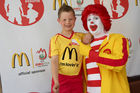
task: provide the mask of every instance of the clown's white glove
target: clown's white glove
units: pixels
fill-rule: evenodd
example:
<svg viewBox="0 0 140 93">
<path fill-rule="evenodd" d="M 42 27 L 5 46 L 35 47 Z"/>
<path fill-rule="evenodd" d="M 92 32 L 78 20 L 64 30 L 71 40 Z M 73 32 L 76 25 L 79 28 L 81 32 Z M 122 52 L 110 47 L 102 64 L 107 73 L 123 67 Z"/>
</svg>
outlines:
<svg viewBox="0 0 140 93">
<path fill-rule="evenodd" d="M 89 55 L 89 53 L 91 49 L 90 45 L 86 45 L 81 42 L 80 40 L 76 39 L 72 39 L 72 42 L 77 43 L 79 45 L 80 53 L 81 55 L 86 56 L 88 57 Z"/>
</svg>

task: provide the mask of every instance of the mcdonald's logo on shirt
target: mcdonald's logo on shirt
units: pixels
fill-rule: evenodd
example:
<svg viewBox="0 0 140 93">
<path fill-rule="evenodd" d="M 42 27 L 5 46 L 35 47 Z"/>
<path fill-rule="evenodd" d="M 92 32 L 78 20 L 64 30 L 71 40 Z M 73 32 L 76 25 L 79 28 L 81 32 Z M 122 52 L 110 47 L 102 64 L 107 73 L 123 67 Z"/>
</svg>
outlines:
<svg viewBox="0 0 140 93">
<path fill-rule="evenodd" d="M 75 48 L 70 49 L 69 47 L 66 47 L 63 54 L 62 59 L 63 60 L 64 60 L 66 52 L 67 50 L 69 53 L 69 59 L 73 58 L 72 57 L 72 53 L 74 49 L 75 54 L 76 58 L 75 56 L 76 61 L 78 61 L 78 57 L 77 52 Z"/>
<path fill-rule="evenodd" d="M 16 53 L 14 55 L 13 53 L 12 60 L 12 68 L 15 68 L 15 62 L 16 58 L 17 58 L 19 66 L 23 66 L 23 57 L 25 59 L 27 67 L 28 66 L 30 66 L 29 60 L 27 56 L 24 52 L 21 52 L 20 55 Z"/>
</svg>

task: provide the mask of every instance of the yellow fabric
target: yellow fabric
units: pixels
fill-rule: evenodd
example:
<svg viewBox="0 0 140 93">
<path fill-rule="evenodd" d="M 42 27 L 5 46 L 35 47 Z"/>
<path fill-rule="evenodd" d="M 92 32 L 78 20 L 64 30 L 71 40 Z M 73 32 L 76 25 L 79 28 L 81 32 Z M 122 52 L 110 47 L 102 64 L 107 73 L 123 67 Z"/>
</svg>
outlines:
<svg viewBox="0 0 140 93">
<path fill-rule="evenodd" d="M 120 34 L 110 34 L 109 38 L 106 38 L 102 43 L 99 50 L 100 50 L 99 56 L 104 58 L 113 59 L 119 59 L 117 60 L 122 59 L 123 55 L 124 55 L 122 51 L 123 46 L 122 45 L 123 43 L 122 38 L 126 38 L 122 35 Z M 102 64 L 97 64 L 108 69 L 113 70 L 118 72 L 122 70 L 125 66 L 126 65 L 118 66 L 114 66 L 116 67 Z M 111 50 L 111 54 L 107 54 L 106 52 L 103 52 L 107 49 Z M 127 51 L 129 55 L 129 49 L 128 40 L 127 42 Z M 104 46 L 106 43 L 107 45 L 104 47 Z"/>
<path fill-rule="evenodd" d="M 102 80 L 101 85 L 101 93 L 130 93 L 129 86 L 127 78 L 126 69 L 126 64 L 119 66 L 111 66 L 103 64 L 99 64 L 98 62 L 98 64 L 100 71 Z M 112 59 L 120 59 L 122 58 L 124 54 L 122 52 L 122 47 L 123 41 L 122 43 L 122 38 L 126 38 L 123 35 L 119 34 L 110 34 L 109 38 L 106 38 L 102 44 L 100 48 L 103 47 L 100 52 L 99 55 L 101 57 Z M 110 49 L 111 51 L 111 55 L 108 54 L 103 52 L 105 49 Z M 129 51 L 128 40 L 127 42 L 127 49 L 129 55 Z M 104 47 L 102 46 L 108 42 L 108 44 Z"/>
<path fill-rule="evenodd" d="M 89 56 L 89 52 L 91 48 L 90 45 L 86 45 L 82 43 L 82 42 L 77 39 L 75 39 L 78 43 L 80 46 L 80 54 L 84 55 L 82 56 L 87 56 L 88 57 Z"/>
<path fill-rule="evenodd" d="M 87 73 L 86 69 L 85 56 L 83 59 L 83 71 L 84 75 L 83 73 L 84 81 L 83 79 L 84 84 L 83 82 L 84 86 L 83 84 L 84 89 L 83 87 L 84 91 L 84 93 L 87 93 Z"/>
<path fill-rule="evenodd" d="M 51 38 L 50 51 L 50 53 L 51 51 L 50 56 L 58 55 L 59 57 L 59 74 L 67 75 L 70 76 L 74 75 L 78 75 L 81 69 L 82 61 L 82 56 L 79 52 L 79 45 L 76 45 L 72 43 L 72 39 L 76 39 L 76 38 L 80 40 L 81 40 L 84 35 L 83 33 L 74 33 L 72 37 L 71 38 L 67 38 L 59 34 L 58 34 Z M 76 56 L 77 54 L 77 58 Z"/>
<path fill-rule="evenodd" d="M 104 64 L 99 63 L 96 65 L 98 65 L 100 70 L 101 76 L 101 93 L 130 93 L 129 86 L 127 78 L 126 69 L 126 64 L 119 66 L 112 66 Z M 102 43 L 100 47 L 100 49 L 99 56 L 104 58 L 113 59 L 118 59 L 118 60 L 122 58 L 124 54 L 122 52 L 122 38 L 126 38 L 123 35 L 119 34 L 110 34 L 109 37 L 106 38 Z M 105 52 L 103 52 L 107 49 L 111 50 L 111 54 L 109 54 Z M 129 54 L 129 49 L 128 42 L 127 40 L 127 50 Z M 86 71 L 85 69 L 84 71 Z"/>
</svg>

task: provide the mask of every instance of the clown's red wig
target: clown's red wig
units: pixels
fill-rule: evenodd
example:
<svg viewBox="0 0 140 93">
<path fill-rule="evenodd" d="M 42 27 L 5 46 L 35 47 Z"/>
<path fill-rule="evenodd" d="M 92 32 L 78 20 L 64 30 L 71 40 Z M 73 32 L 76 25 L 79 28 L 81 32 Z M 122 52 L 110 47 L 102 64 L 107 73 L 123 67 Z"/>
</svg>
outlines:
<svg viewBox="0 0 140 93">
<path fill-rule="evenodd" d="M 105 31 L 109 31 L 109 30 L 111 27 L 111 20 L 107 10 L 103 5 L 97 4 L 92 5 L 94 4 L 90 5 L 89 5 L 85 7 L 82 13 L 82 18 L 81 19 L 83 23 L 83 25 L 85 29 L 85 30 L 89 31 L 87 25 L 87 18 L 89 14 L 95 14 L 99 16 L 104 26 Z"/>
</svg>

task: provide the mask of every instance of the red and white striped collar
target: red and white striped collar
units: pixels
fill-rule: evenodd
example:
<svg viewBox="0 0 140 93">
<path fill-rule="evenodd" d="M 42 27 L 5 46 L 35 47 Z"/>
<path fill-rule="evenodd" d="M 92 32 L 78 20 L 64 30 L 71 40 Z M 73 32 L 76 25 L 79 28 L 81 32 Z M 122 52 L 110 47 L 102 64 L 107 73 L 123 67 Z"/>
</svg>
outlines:
<svg viewBox="0 0 140 93">
<path fill-rule="evenodd" d="M 93 41 L 92 42 L 105 39 L 105 38 L 109 36 L 109 34 L 107 34 L 103 36 L 98 38 L 93 39 Z"/>
</svg>

